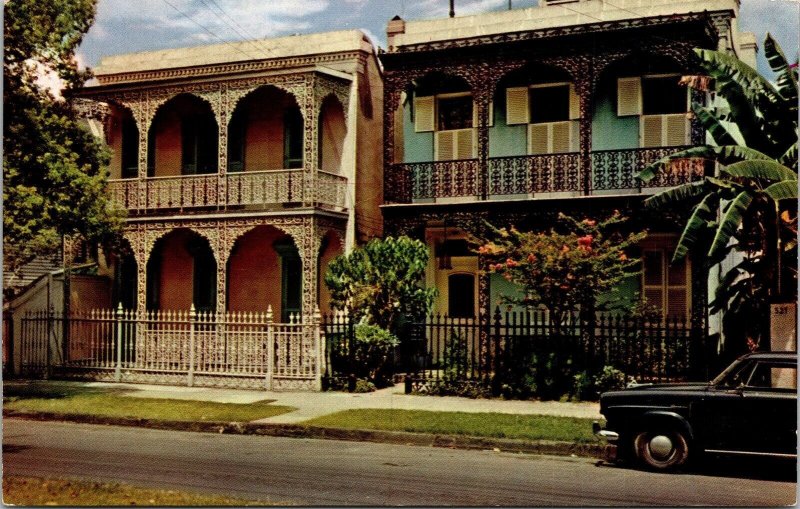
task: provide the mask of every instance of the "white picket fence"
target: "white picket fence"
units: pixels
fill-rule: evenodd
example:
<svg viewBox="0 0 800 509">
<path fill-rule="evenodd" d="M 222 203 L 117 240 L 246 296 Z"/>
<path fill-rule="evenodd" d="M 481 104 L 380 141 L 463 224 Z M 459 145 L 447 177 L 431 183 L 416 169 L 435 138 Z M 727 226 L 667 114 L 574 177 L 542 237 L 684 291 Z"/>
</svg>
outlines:
<svg viewBox="0 0 800 509">
<path fill-rule="evenodd" d="M 30 375 L 50 373 L 56 370 L 65 375 L 104 380 L 255 388 L 320 390 L 324 358 L 322 332 L 319 311 L 309 317 L 291 315 L 289 323 L 274 323 L 271 307 L 267 312 L 223 312 L 186 310 L 137 312 L 120 308 L 113 310 L 106 309 L 72 313 L 66 318 L 55 313 L 41 311 L 28 313 L 21 319 L 20 348 L 22 372 Z"/>
</svg>

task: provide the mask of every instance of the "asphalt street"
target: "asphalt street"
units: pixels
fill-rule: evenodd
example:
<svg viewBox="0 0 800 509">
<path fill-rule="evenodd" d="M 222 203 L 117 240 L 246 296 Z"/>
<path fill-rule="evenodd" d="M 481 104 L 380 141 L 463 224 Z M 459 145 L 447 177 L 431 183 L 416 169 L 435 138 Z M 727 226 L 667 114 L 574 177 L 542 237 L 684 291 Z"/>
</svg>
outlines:
<svg viewBox="0 0 800 509">
<path fill-rule="evenodd" d="M 209 492 L 243 498 L 302 505 L 486 505 L 547 506 L 646 505 L 682 506 L 689 505 L 784 506 L 796 503 L 796 476 L 789 474 L 757 479 L 746 478 L 737 473 L 706 471 L 672 474 L 657 474 L 613 466 L 583 458 L 548 457 L 487 451 L 472 451 L 340 441 L 196 433 L 51 422 L 37 422 L 10 418 L 3 421 L 3 474 L 79 478 L 124 482 L 140 486 Z M 782 466 L 793 471 L 794 463 Z"/>
</svg>

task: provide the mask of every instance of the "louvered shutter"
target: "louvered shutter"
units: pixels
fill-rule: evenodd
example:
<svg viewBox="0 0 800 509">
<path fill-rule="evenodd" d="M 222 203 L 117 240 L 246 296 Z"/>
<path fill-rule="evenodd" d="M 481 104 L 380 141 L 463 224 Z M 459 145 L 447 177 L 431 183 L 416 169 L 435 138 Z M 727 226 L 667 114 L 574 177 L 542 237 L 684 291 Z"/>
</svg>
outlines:
<svg viewBox="0 0 800 509">
<path fill-rule="evenodd" d="M 641 134 L 640 137 L 641 142 L 640 147 L 658 147 L 663 146 L 662 142 L 663 138 L 662 134 L 663 118 L 661 115 L 647 115 L 640 118 L 641 125 L 640 129 Z"/>
<path fill-rule="evenodd" d="M 575 88 L 574 84 L 569 84 L 569 120 L 575 120 L 580 118 L 580 100 Z"/>
<path fill-rule="evenodd" d="M 641 114 L 641 78 L 637 77 L 631 78 L 619 78 L 617 90 L 617 112 L 618 116 L 629 116 Z"/>
<path fill-rule="evenodd" d="M 550 138 L 551 142 L 551 146 L 550 153 L 566 153 L 571 151 L 571 126 L 572 122 L 567 121 L 563 122 L 555 122 L 550 124 L 551 134 Z"/>
<path fill-rule="evenodd" d="M 528 137 L 529 153 L 533 155 L 542 154 L 547 154 L 549 151 L 549 130 L 547 124 L 530 124 L 528 130 Z"/>
<path fill-rule="evenodd" d="M 434 96 L 426 96 L 422 97 L 415 97 L 414 102 L 414 112 L 415 132 L 427 132 L 434 131 L 435 127 L 435 121 Z"/>
<path fill-rule="evenodd" d="M 517 88 L 510 88 L 506 89 L 506 121 L 507 125 L 527 124 L 529 121 L 529 114 L 530 110 L 529 103 L 529 91 L 528 87 L 521 87 Z"/>
<path fill-rule="evenodd" d="M 666 129 L 666 137 L 664 145 L 667 146 L 680 146 L 688 144 L 688 120 L 684 114 L 673 114 L 669 115 L 665 115 Z"/>
<path fill-rule="evenodd" d="M 456 131 L 440 131 L 435 133 L 435 159 L 438 161 L 453 160 L 455 153 L 455 135 Z"/>
<path fill-rule="evenodd" d="M 455 159 L 470 159 L 474 157 L 473 147 L 474 145 L 473 138 L 475 134 L 475 129 L 462 129 L 454 132 L 455 136 Z"/>
</svg>

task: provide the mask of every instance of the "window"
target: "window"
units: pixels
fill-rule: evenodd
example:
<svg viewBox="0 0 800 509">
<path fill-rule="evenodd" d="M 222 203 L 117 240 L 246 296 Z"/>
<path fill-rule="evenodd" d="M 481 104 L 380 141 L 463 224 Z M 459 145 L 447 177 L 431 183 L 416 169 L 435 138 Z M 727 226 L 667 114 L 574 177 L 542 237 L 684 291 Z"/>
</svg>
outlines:
<svg viewBox="0 0 800 509">
<path fill-rule="evenodd" d="M 687 113 L 687 88 L 679 85 L 679 77 L 675 75 L 663 77 L 643 77 L 641 81 L 642 93 L 642 115 L 648 115 L 682 113 Z"/>
<path fill-rule="evenodd" d="M 303 168 L 303 141 L 304 136 L 303 125 L 303 118 L 299 108 L 294 107 L 287 109 L 284 119 L 284 168 L 289 169 Z"/>
<path fill-rule="evenodd" d="M 551 86 L 535 87 L 530 88 L 530 123 L 539 123 L 565 121 L 570 120 L 570 88 L 568 84 Z"/>
<path fill-rule="evenodd" d="M 443 98 L 438 98 L 437 104 L 438 126 L 438 131 L 449 130 L 467 129 L 473 127 L 473 105 L 471 95 Z"/>
<path fill-rule="evenodd" d="M 672 249 L 664 248 L 662 249 L 645 249 L 642 256 L 643 264 L 643 294 L 649 304 L 660 310 L 663 317 L 670 319 L 686 319 L 689 315 L 690 296 L 689 291 L 689 274 L 690 266 L 685 259 L 674 264 L 670 264 Z"/>
<path fill-rule="evenodd" d="M 124 179 L 138 177 L 138 148 L 139 138 L 138 129 L 135 120 L 129 116 L 125 116 L 122 121 L 121 176 Z"/>
<path fill-rule="evenodd" d="M 748 387 L 778 389 L 783 389 L 796 390 L 796 385 L 797 367 L 792 365 L 783 365 L 764 362 L 759 362 L 746 384 Z"/>
<path fill-rule="evenodd" d="M 457 318 L 466 318 L 474 316 L 475 296 L 474 286 L 476 277 L 472 274 L 451 274 L 448 278 L 448 313 L 450 317 Z"/>
<path fill-rule="evenodd" d="M 528 87 L 513 87 L 506 89 L 506 121 L 507 125 L 528 124 L 528 153 L 532 155 L 577 152 L 579 143 L 579 124 L 576 120 L 580 118 L 579 99 L 572 84 L 568 83 L 549 83 L 533 85 Z"/>
<path fill-rule="evenodd" d="M 212 113 L 189 116 L 182 121 L 182 166 L 184 175 L 216 173 L 218 165 L 217 156 L 218 134 L 215 120 Z"/>
</svg>

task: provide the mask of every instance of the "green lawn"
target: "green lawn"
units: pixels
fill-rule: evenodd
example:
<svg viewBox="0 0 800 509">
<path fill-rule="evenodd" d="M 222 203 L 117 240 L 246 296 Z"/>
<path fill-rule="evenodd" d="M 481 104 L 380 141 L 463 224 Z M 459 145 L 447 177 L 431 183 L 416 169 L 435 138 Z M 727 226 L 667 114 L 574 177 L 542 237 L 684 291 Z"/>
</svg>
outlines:
<svg viewBox="0 0 800 509">
<path fill-rule="evenodd" d="M 586 443 L 597 442 L 597 438 L 592 434 L 592 419 L 533 415 L 517 415 L 493 413 L 440 412 L 426 411 L 368 409 L 354 409 L 340 412 L 306 421 L 302 424 L 340 428 L 416 432 L 498 438 L 537 440 L 548 440 Z"/>
<path fill-rule="evenodd" d="M 3 502 L 7 505 L 36 506 L 188 506 L 248 506 L 285 505 L 285 503 L 270 503 L 237 499 L 220 496 L 169 490 L 159 490 L 136 487 L 124 484 L 14 476 L 3 476 Z"/>
<path fill-rule="evenodd" d="M 105 417 L 120 417 L 165 420 L 171 421 L 246 422 L 282 414 L 295 410 L 294 407 L 271 405 L 271 399 L 248 404 L 238 404 L 169 399 L 139 398 L 123 395 L 134 391 L 123 389 L 90 388 L 55 382 L 36 382 L 27 384 L 12 384 L 4 386 L 3 405 L 4 410 L 43 412 L 76 415 L 87 415 Z"/>
</svg>

